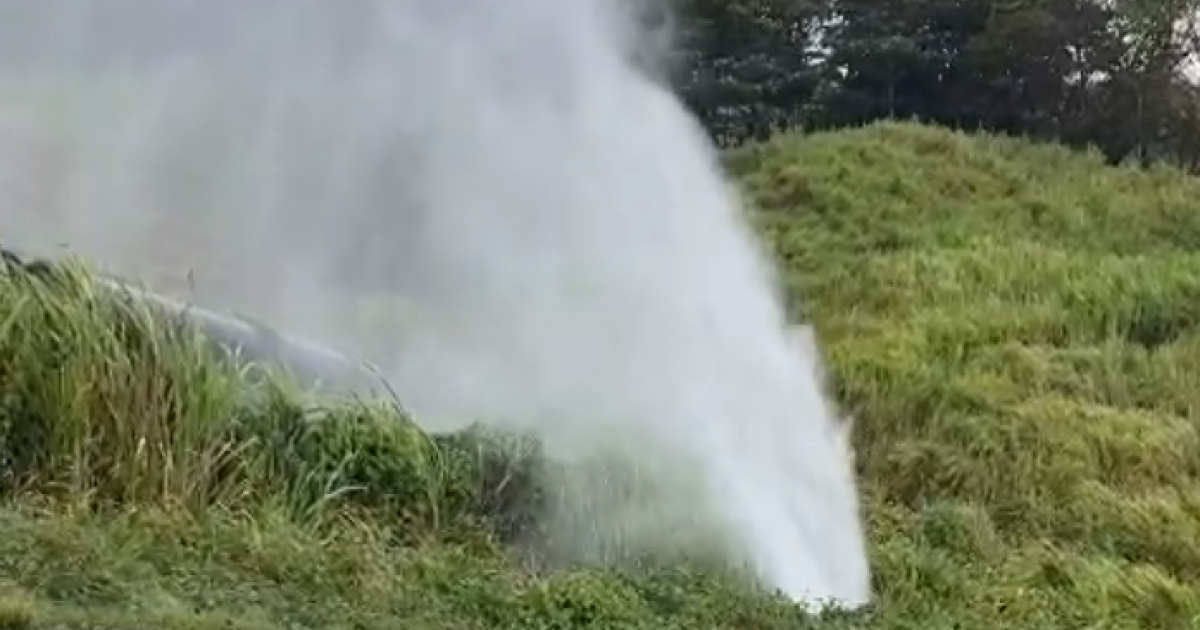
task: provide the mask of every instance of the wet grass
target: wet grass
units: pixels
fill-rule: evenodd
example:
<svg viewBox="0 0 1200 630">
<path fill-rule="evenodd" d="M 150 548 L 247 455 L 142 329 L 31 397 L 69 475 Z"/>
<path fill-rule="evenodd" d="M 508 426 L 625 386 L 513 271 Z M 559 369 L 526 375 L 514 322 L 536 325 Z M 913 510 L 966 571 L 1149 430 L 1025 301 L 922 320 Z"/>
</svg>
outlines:
<svg viewBox="0 0 1200 630">
<path fill-rule="evenodd" d="M 839 400 L 856 417 L 854 441 L 875 570 L 877 601 L 869 610 L 814 618 L 731 577 L 676 563 L 623 570 L 546 569 L 512 555 L 512 542 L 529 535 L 542 494 L 536 448 L 522 439 L 484 434 L 425 435 L 391 406 L 310 402 L 280 379 L 254 386 L 190 332 L 128 304 L 98 299 L 85 274 L 72 270 L 61 285 L 0 273 L 0 617 L 0 628 L 178 628 L 635 629 L 970 628 L 981 630 L 1192 628 L 1200 621 L 1200 442 L 1194 417 L 1200 393 L 1200 182 L 1168 169 L 1137 171 L 1104 167 L 1100 159 L 1049 146 L 893 124 L 804 138 L 787 136 L 728 156 L 780 261 L 795 315 L 815 322 L 831 362 L 830 378 Z"/>
</svg>

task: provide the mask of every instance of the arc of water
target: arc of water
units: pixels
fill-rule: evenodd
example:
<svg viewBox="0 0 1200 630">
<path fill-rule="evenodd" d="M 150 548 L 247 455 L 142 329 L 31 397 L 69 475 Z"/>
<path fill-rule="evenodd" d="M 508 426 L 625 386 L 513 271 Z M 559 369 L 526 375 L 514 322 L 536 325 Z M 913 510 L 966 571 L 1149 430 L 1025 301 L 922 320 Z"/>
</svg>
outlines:
<svg viewBox="0 0 1200 630">
<path fill-rule="evenodd" d="M 333 349 L 309 340 L 294 337 L 260 324 L 171 298 L 111 277 L 97 276 L 98 285 L 116 299 L 124 297 L 162 312 L 165 316 L 181 319 L 196 327 L 204 337 L 217 344 L 232 358 L 243 363 L 257 362 L 277 364 L 301 380 L 302 384 L 319 389 L 362 395 L 382 395 L 388 388 L 368 363 L 355 361 Z M 24 256 L 10 248 L 0 248 L 0 255 L 8 264 L 36 274 L 52 270 L 54 262 Z"/>
</svg>

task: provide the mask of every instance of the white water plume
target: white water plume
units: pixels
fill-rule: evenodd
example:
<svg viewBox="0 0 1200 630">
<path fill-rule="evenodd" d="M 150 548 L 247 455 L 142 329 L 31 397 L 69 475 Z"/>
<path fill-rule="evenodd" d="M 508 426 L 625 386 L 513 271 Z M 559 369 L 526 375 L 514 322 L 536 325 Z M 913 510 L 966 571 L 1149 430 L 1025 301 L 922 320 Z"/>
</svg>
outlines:
<svg viewBox="0 0 1200 630">
<path fill-rule="evenodd" d="M 630 62 L 637 32 L 607 0 L 357 0 L 350 2 L 311 0 L 39 0 L 21 3 L 0 22 L 0 205 L 8 237 L 33 250 L 61 243 L 115 270 L 176 294 L 192 281 L 202 304 L 238 308 L 276 325 L 370 357 L 383 365 L 397 390 L 426 426 L 439 430 L 477 421 L 537 432 L 552 456 L 566 462 L 616 454 L 660 491 L 647 502 L 617 506 L 598 480 L 572 481 L 573 501 L 605 506 L 590 534 L 571 532 L 583 556 L 590 535 L 618 537 L 630 548 L 654 546 L 641 532 L 716 531 L 727 560 L 751 565 L 765 584 L 799 599 L 859 604 L 869 600 L 868 575 L 853 472 L 811 367 L 790 345 L 772 273 L 716 163 L 716 152 L 676 98 Z"/>
</svg>

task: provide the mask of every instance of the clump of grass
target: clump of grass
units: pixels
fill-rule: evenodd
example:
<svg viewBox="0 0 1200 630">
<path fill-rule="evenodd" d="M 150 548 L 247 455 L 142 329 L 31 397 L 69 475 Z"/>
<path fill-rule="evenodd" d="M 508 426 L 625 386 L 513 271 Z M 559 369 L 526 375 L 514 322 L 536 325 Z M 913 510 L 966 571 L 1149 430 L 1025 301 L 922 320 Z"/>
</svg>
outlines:
<svg viewBox="0 0 1200 630">
<path fill-rule="evenodd" d="M 36 602 L 30 595 L 19 589 L 8 586 L 0 597 L 0 629 L 7 630 L 25 630 L 34 627 L 37 617 Z"/>
<path fill-rule="evenodd" d="M 268 505 L 282 508 L 304 522 L 344 507 L 385 512 L 406 530 L 443 533 L 465 517 L 506 519 L 523 509 L 520 498 L 497 487 L 516 488 L 505 476 L 524 475 L 521 491 L 533 494 L 533 460 L 523 460 L 526 470 L 500 469 L 515 464 L 481 445 L 486 439 L 475 431 L 440 438 L 426 435 L 394 405 L 349 402 L 329 407 L 315 406 L 285 379 L 246 379 L 244 372 L 258 367 L 236 365 L 182 319 L 173 319 L 150 305 L 96 284 L 79 264 L 70 263 L 34 274 L 25 266 L 10 266 L 0 277 L 0 316 L 0 486 L 10 496 L 31 492 L 95 506 L 166 505 L 199 514 L 209 509 L 252 510 Z"/>
<path fill-rule="evenodd" d="M 239 490 L 225 486 L 234 476 L 226 470 L 240 466 L 240 445 L 222 439 L 237 414 L 238 375 L 221 367 L 187 329 L 154 319 L 150 310 L 105 296 L 77 266 L 67 265 L 48 276 L 24 273 L 22 268 L 11 268 L 0 277 L 0 289 L 7 297 L 0 306 L 0 407 L 3 411 L 4 478 L 10 491 L 32 488 L 65 496 L 94 498 L 102 501 L 157 502 L 202 505 Z"/>
</svg>

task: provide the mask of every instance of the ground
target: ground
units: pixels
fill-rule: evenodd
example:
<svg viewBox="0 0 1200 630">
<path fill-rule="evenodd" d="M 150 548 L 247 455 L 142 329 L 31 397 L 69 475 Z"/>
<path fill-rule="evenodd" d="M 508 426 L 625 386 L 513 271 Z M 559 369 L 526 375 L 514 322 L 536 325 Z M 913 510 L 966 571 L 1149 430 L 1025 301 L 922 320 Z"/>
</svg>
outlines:
<svg viewBox="0 0 1200 630">
<path fill-rule="evenodd" d="M 1167 167 L 1143 171 L 1105 166 L 1100 158 L 1053 147 L 901 124 L 883 124 L 852 131 L 780 138 L 726 156 L 779 260 L 795 316 L 816 323 L 838 399 L 856 418 L 854 437 L 878 599 L 867 611 L 811 617 L 730 577 L 676 564 L 616 571 L 546 570 L 508 554 L 504 542 L 520 527 L 536 493 L 536 456 L 515 460 L 501 435 L 426 436 L 386 407 L 315 409 L 284 384 L 247 387 L 184 330 L 163 331 L 135 308 L 89 300 L 86 279 L 73 273 L 61 288 L 8 274 L 0 282 L 0 488 L 0 628 L 224 628 L 587 629 L 1110 629 L 1191 628 L 1200 623 L 1200 440 L 1192 416 L 1200 395 L 1200 182 Z"/>
</svg>

